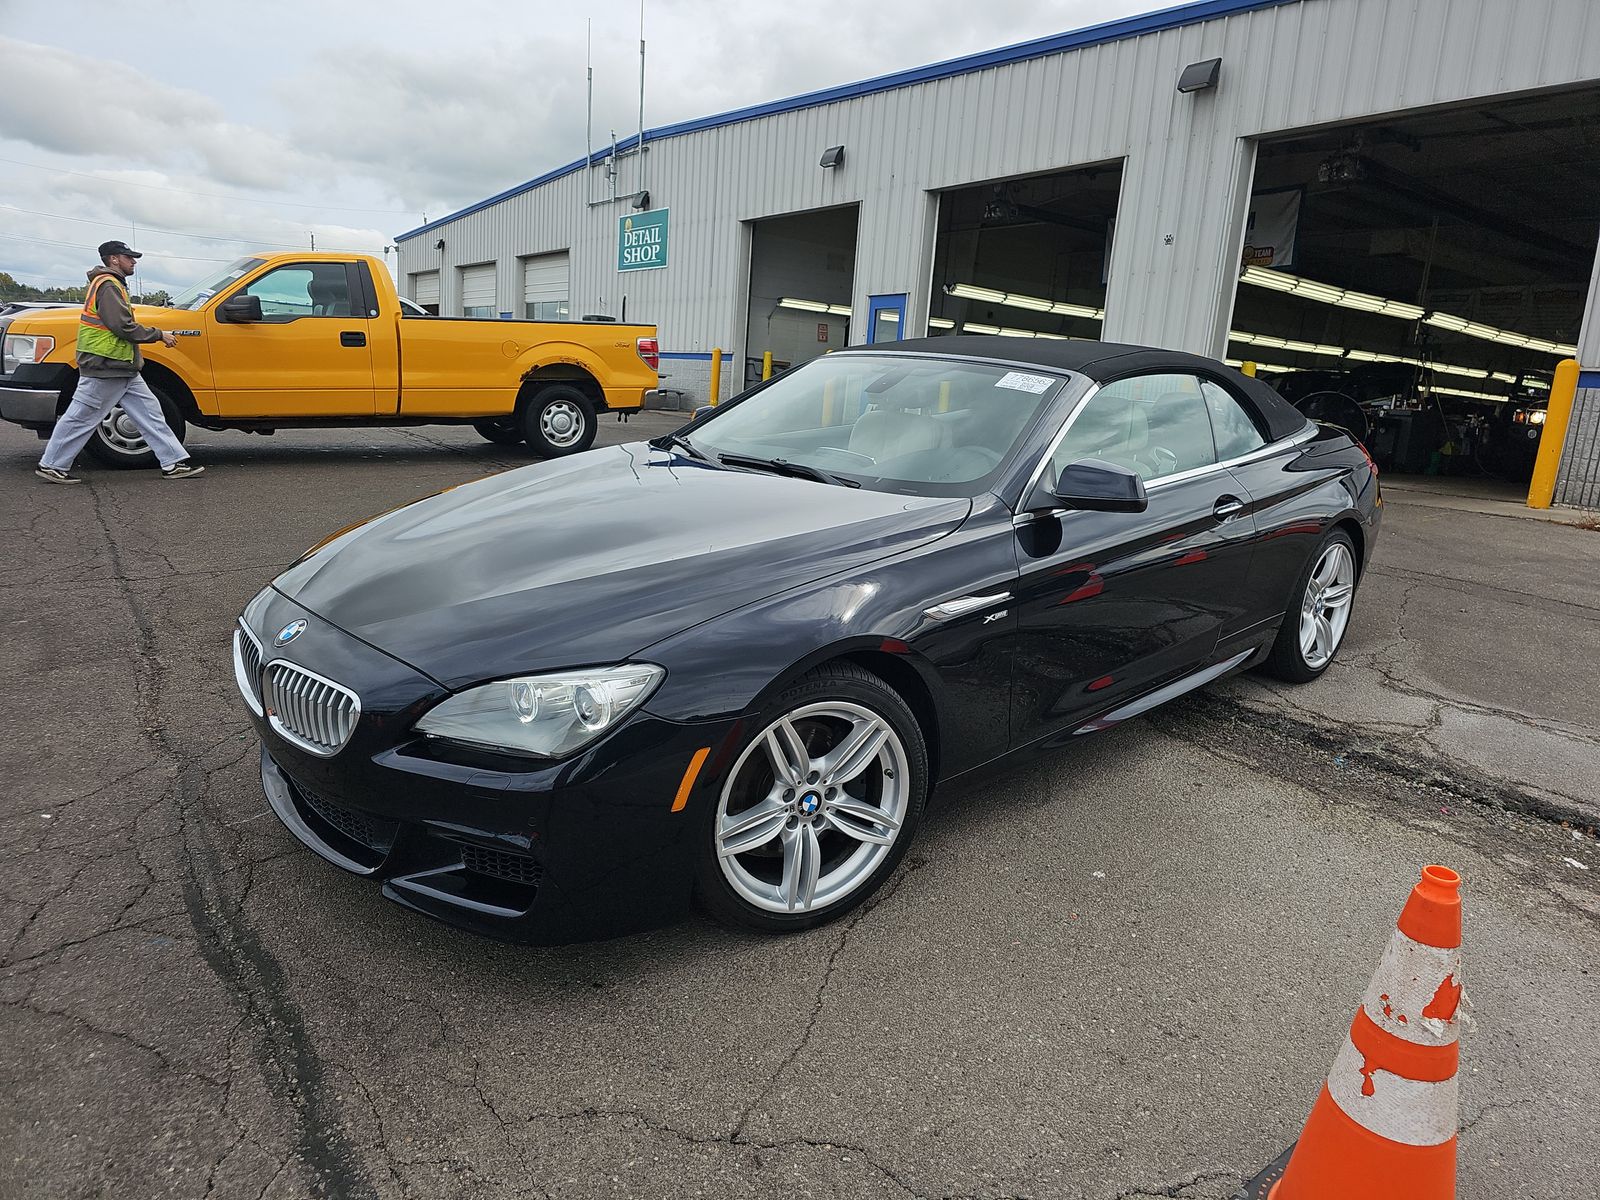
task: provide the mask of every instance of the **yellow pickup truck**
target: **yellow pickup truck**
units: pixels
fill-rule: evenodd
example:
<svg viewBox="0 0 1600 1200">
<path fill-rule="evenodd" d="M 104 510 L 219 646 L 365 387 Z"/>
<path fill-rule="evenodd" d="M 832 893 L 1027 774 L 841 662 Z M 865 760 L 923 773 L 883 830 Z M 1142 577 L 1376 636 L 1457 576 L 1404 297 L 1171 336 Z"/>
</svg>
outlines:
<svg viewBox="0 0 1600 1200">
<path fill-rule="evenodd" d="M 169 308 L 135 306 L 136 321 L 177 335 L 177 346 L 143 345 L 145 380 L 161 399 L 169 422 L 180 436 L 187 425 L 265 433 L 293 426 L 468 424 L 497 444 L 523 441 L 548 458 L 586 450 L 594 439 L 598 413 L 636 411 L 658 383 L 658 349 L 655 326 L 595 321 L 547 322 L 430 316 L 398 295 L 387 268 L 369 256 L 322 253 L 283 253 L 242 258 L 176 297 Z M 16 316 L 6 330 L 0 380 L 0 417 L 46 436 L 77 386 L 74 358 L 78 311 L 58 309 Z M 107 415 L 87 449 L 112 466 L 148 466 L 155 460 L 132 424 L 118 408 Z"/>
</svg>

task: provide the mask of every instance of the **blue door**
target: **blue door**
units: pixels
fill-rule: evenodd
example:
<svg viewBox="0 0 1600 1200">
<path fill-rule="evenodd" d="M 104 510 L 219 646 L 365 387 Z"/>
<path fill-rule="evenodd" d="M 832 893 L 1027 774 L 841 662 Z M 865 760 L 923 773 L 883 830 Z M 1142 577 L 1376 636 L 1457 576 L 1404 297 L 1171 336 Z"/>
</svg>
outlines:
<svg viewBox="0 0 1600 1200">
<path fill-rule="evenodd" d="M 867 339 L 868 345 L 901 340 L 905 318 L 907 295 L 901 294 L 869 296 L 869 315 Z"/>
</svg>

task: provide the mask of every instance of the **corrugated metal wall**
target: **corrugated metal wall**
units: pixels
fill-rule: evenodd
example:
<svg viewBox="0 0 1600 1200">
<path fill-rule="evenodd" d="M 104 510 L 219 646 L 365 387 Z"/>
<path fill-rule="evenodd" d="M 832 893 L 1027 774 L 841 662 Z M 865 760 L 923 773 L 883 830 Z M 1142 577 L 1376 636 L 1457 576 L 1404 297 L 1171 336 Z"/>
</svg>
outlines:
<svg viewBox="0 0 1600 1200">
<path fill-rule="evenodd" d="M 910 293 L 909 334 L 921 333 L 928 308 L 936 190 L 1119 159 L 1125 163 L 1103 336 L 1220 354 L 1232 304 L 1257 136 L 1486 97 L 1600 81 L 1600 0 L 1302 0 L 887 91 L 669 137 L 620 160 L 619 192 L 648 187 L 654 208 L 671 208 L 670 267 L 626 274 L 616 271 L 617 218 L 631 211 L 627 202 L 597 203 L 607 188 L 601 166 L 572 174 L 399 243 L 399 275 L 491 259 L 499 262 L 500 310 L 517 309 L 518 256 L 570 249 L 574 312 L 609 312 L 659 323 L 664 350 L 742 349 L 749 220 L 833 205 L 861 205 L 853 306 L 864 315 L 870 293 Z M 1224 63 L 1216 92 L 1179 96 L 1174 85 L 1184 64 L 1219 55 Z M 1600 322 L 1591 310 L 1580 350 L 1586 365 L 1600 365 Z M 817 165 L 824 148 L 844 144 L 845 165 L 826 171 Z M 459 297 L 446 295 L 443 312 L 459 311 Z M 863 340 L 866 321 L 856 321 L 852 336 Z"/>
</svg>

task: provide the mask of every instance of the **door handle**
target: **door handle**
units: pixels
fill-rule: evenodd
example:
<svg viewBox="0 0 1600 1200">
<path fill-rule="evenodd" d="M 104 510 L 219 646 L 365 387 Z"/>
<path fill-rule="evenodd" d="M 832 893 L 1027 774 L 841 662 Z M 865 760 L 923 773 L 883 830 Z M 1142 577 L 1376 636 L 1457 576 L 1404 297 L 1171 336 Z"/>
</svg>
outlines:
<svg viewBox="0 0 1600 1200">
<path fill-rule="evenodd" d="M 367 340 L 364 332 L 356 331 L 345 331 L 340 333 L 340 342 L 342 346 L 355 348 L 367 346 Z"/>
<path fill-rule="evenodd" d="M 1243 501 L 1237 497 L 1230 495 L 1225 495 L 1217 499 L 1213 509 L 1213 516 L 1220 521 L 1224 521 L 1242 512 L 1245 506 Z"/>
</svg>

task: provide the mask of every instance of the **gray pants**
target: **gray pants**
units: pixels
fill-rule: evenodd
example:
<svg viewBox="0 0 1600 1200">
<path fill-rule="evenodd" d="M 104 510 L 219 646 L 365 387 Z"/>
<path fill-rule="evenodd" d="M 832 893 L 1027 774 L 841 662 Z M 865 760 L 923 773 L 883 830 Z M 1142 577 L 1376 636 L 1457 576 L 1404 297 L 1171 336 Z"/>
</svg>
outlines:
<svg viewBox="0 0 1600 1200">
<path fill-rule="evenodd" d="M 41 466 L 67 471 L 111 408 L 120 404 L 156 457 L 162 468 L 187 459 L 187 452 L 166 423 L 158 399 L 138 375 L 128 377 L 106 378 L 81 377 L 70 405 L 58 420 L 40 461 Z"/>
</svg>

